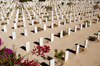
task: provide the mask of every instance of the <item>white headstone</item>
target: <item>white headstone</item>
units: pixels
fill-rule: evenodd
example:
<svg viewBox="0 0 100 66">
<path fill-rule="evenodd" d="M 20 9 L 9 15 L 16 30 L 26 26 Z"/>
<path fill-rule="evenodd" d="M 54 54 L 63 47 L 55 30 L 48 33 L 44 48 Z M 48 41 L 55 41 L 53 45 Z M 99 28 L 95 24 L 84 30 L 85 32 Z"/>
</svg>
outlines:
<svg viewBox="0 0 100 66">
<path fill-rule="evenodd" d="M 4 32 L 7 32 L 7 29 L 6 25 L 3 25 Z"/>
<path fill-rule="evenodd" d="M 85 28 L 87 28 L 87 21 L 85 24 Z"/>
<path fill-rule="evenodd" d="M 91 26 L 92 21 L 91 20 L 89 26 Z"/>
<path fill-rule="evenodd" d="M 65 51 L 65 63 L 68 59 L 69 55 L 69 51 Z"/>
<path fill-rule="evenodd" d="M 23 21 L 23 26 L 26 27 L 26 22 Z"/>
<path fill-rule="evenodd" d="M 52 59 L 50 61 L 50 66 L 55 66 L 55 61 L 56 60 Z"/>
<path fill-rule="evenodd" d="M 34 25 L 34 20 L 30 21 L 32 22 L 32 25 Z"/>
<path fill-rule="evenodd" d="M 76 54 L 79 53 L 79 45 L 77 43 L 76 48 Z"/>
<path fill-rule="evenodd" d="M 98 32 L 97 38 L 99 41 L 100 32 Z"/>
<path fill-rule="evenodd" d="M 63 16 L 62 14 L 62 18 L 63 20 Z"/>
<path fill-rule="evenodd" d="M 58 21 L 58 27 L 60 27 L 60 21 Z"/>
<path fill-rule="evenodd" d="M 51 37 L 51 42 L 55 41 L 54 40 L 54 33 L 52 33 L 50 37 Z"/>
<path fill-rule="evenodd" d="M 14 32 L 12 32 L 12 38 L 13 40 L 16 39 L 16 33 Z"/>
<path fill-rule="evenodd" d="M 47 22 L 47 17 L 46 19 L 46 24 Z"/>
<path fill-rule="evenodd" d="M 82 30 L 83 24 L 80 24 L 80 30 Z"/>
<path fill-rule="evenodd" d="M 9 24 L 9 19 L 7 19 L 7 24 Z"/>
<path fill-rule="evenodd" d="M 27 30 L 28 29 L 24 29 L 24 36 L 27 36 L 28 35 Z"/>
<path fill-rule="evenodd" d="M 40 46 L 43 46 L 43 37 L 40 37 L 39 42 L 40 40 Z"/>
<path fill-rule="evenodd" d="M 86 39 L 85 41 L 84 48 L 87 48 L 88 40 Z"/>
<path fill-rule="evenodd" d="M 74 31 L 77 32 L 77 26 L 75 26 Z"/>
<path fill-rule="evenodd" d="M 99 19 L 98 17 L 97 20 L 97 24 L 99 20 Z"/>
<path fill-rule="evenodd" d="M 70 32 L 71 28 L 68 28 L 68 35 L 70 35 Z"/>
<path fill-rule="evenodd" d="M 46 30 L 46 24 L 44 24 L 44 30 Z"/>
<path fill-rule="evenodd" d="M 26 51 L 28 51 L 29 53 L 30 49 L 30 42 L 26 42 Z"/>
<path fill-rule="evenodd" d="M 14 29 L 17 29 L 17 25 L 18 24 L 14 23 Z"/>
<path fill-rule="evenodd" d="M 64 20 L 64 25 L 66 25 L 66 20 Z"/>
<path fill-rule="evenodd" d="M 76 22 L 76 16 L 74 19 L 74 22 Z"/>
<path fill-rule="evenodd" d="M 37 33 L 37 27 L 35 27 L 35 33 Z"/>
<path fill-rule="evenodd" d="M 52 21 L 51 26 L 52 29 L 54 27 L 54 23 Z"/>
<path fill-rule="evenodd" d="M 69 20 L 69 23 L 71 23 L 71 17 Z"/>
<path fill-rule="evenodd" d="M 63 30 L 61 30 L 60 33 L 60 38 L 64 37 L 63 36 Z"/>
<path fill-rule="evenodd" d="M 39 24 L 41 24 L 41 19 L 39 19 Z"/>
</svg>

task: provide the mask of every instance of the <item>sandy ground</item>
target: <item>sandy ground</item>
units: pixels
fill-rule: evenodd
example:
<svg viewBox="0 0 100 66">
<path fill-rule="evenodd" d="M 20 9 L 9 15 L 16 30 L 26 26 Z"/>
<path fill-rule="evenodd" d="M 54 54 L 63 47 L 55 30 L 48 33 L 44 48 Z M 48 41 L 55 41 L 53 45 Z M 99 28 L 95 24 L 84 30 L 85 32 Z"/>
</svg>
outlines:
<svg viewBox="0 0 100 66">
<path fill-rule="evenodd" d="M 0 33 L 0 37 L 4 43 L 3 47 L 4 46 L 5 46 L 9 48 L 13 49 L 13 45 L 15 45 L 16 51 L 18 55 L 19 53 L 23 55 L 23 56 L 29 53 L 27 52 L 20 47 L 25 46 L 26 41 L 27 42 L 30 42 L 31 48 L 32 49 L 37 45 L 36 42 L 38 43 L 39 42 L 39 38 L 41 37 L 45 38 L 49 38 L 50 40 L 50 34 L 52 33 L 56 34 L 62 30 L 66 30 L 66 32 L 68 28 L 74 29 L 74 26 L 78 26 L 79 28 L 79 24 L 84 24 L 84 20 L 92 20 L 93 22 L 97 22 L 93 19 L 97 19 L 97 17 L 86 18 L 83 20 L 78 21 L 74 22 L 73 22 L 70 24 L 63 25 L 62 23 L 60 27 L 56 27 L 52 29 L 50 28 L 48 28 L 48 26 L 50 26 L 52 22 L 56 23 L 56 25 L 59 20 L 50 21 L 46 23 L 44 22 L 40 23 L 42 24 L 32 25 L 34 26 L 30 25 L 28 25 L 32 22 L 28 20 L 27 19 L 29 19 L 29 17 L 24 17 L 26 18 L 26 23 L 26 27 L 22 27 L 17 29 L 12 29 L 14 21 L 15 13 L 14 14 L 14 15 L 10 21 L 10 23 L 11 24 L 7 25 L 7 30 L 9 31 L 5 32 L 2 31 L 3 27 L 4 26 L 0 26 L 1 30 Z M 56 36 L 54 38 L 54 42 L 52 42 L 46 43 L 46 41 L 48 40 L 44 39 L 44 45 L 49 45 L 51 50 L 49 51 L 51 52 L 47 53 L 45 57 L 49 56 L 53 58 L 55 58 L 54 55 L 54 50 L 57 49 L 60 51 L 61 50 L 66 51 L 67 48 L 68 50 L 68 48 L 75 51 L 75 44 L 79 44 L 84 46 L 84 41 L 90 36 L 96 36 L 96 37 L 98 36 L 93 34 L 96 33 L 99 31 L 100 31 L 100 22 L 98 23 L 92 23 L 92 26 L 88 27 L 89 28 L 84 28 L 81 30 L 76 32 L 76 33 L 72 31 L 71 30 L 71 35 L 67 36 L 65 36 L 62 38 L 60 38 Z M 99 49 L 100 51 L 99 45 L 100 47 L 100 42 L 90 42 L 89 40 L 88 47 L 84 50 L 86 51 L 77 54 L 77 55 L 71 52 L 69 54 L 69 60 L 62 66 L 99 66 L 100 64 L 100 54 Z M 38 26 L 43 28 L 44 23 L 45 24 L 47 25 L 47 30 L 45 31 L 38 32 L 36 35 L 34 32 L 31 31 L 33 31 L 35 26 Z M 49 65 L 49 60 L 45 59 L 41 58 L 43 57 L 38 57 L 38 59 L 42 64 L 43 62 L 48 65 Z M 10 38 L 11 34 L 11 32 L 12 32 L 15 31 L 17 36 L 17 39 L 13 40 Z M 28 29 L 28 36 L 25 37 L 20 34 L 24 32 L 24 31 L 22 30 L 27 29 Z M 26 56 L 30 59 L 34 59 L 35 57 L 37 60 L 37 57 L 35 56 L 28 55 L 30 56 Z M 20 24 L 22 25 L 23 23 L 21 22 L 19 23 L 17 23 L 17 25 Z M 61 22 L 63 22 L 65 18 L 64 19 L 60 19 Z M 27 14 L 24 15 L 27 16 Z M 53 17 L 56 18 L 56 17 L 57 16 Z M 74 18 L 72 17 L 71 17 L 72 19 Z M 20 19 L 18 20 L 23 20 L 21 19 Z M 4 21 L 2 22 L 7 22 L 5 21 Z M 47 66 L 45 65 L 44 65 L 42 66 Z M 87 15 L 88 17 L 88 14 Z M 69 20 L 69 17 L 68 18 Z"/>
</svg>

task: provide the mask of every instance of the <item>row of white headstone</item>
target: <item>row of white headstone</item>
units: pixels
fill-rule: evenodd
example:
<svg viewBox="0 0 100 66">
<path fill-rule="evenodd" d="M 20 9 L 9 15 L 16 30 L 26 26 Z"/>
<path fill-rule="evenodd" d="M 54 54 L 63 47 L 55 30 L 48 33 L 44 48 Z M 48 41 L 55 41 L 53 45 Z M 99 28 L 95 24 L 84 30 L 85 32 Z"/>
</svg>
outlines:
<svg viewBox="0 0 100 66">
<path fill-rule="evenodd" d="M 65 62 L 68 61 L 69 57 L 69 51 L 67 51 L 69 50 L 65 51 L 64 60 Z M 51 59 L 49 63 L 50 66 L 55 66 L 55 59 Z M 79 52 L 80 45 L 78 43 L 76 46 L 76 54 L 80 53 Z M 84 44 L 84 48 L 87 48 L 88 42 L 88 40 L 86 39 Z"/>
</svg>

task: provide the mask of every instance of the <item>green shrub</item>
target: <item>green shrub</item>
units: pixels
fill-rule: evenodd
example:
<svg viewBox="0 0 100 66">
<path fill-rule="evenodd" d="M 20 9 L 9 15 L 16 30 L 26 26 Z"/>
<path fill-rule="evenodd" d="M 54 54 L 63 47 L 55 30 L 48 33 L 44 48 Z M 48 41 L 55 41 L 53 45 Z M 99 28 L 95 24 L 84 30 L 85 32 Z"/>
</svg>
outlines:
<svg viewBox="0 0 100 66">
<path fill-rule="evenodd" d="M 63 31 L 63 36 L 65 36 L 67 34 L 66 31 Z"/>
<path fill-rule="evenodd" d="M 70 6 L 74 3 L 70 2 L 68 3 L 66 4 Z"/>
<path fill-rule="evenodd" d="M 50 10 L 51 11 L 52 10 L 52 6 L 45 6 L 46 10 Z"/>
<path fill-rule="evenodd" d="M 87 23 L 87 24 L 91 23 L 89 22 L 91 21 L 85 20 L 84 23 L 88 22 Z"/>
<path fill-rule="evenodd" d="M 55 49 L 55 57 L 62 60 L 62 58 L 64 55 L 65 53 L 61 50 L 59 53 L 57 49 Z"/>
<path fill-rule="evenodd" d="M 99 14 L 97 17 L 100 19 L 100 18 Z"/>
</svg>

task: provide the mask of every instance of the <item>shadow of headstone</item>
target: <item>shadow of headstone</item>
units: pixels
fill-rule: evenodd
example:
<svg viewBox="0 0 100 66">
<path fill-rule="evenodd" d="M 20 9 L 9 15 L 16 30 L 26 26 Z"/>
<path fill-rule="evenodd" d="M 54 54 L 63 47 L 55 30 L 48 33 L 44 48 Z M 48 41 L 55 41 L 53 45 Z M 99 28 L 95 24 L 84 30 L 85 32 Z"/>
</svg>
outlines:
<svg viewBox="0 0 100 66">
<path fill-rule="evenodd" d="M 39 65 L 44 66 L 50 66 L 44 62 L 43 62 Z"/>
<path fill-rule="evenodd" d="M 26 51 L 26 47 L 24 46 L 19 47 Z"/>
</svg>

